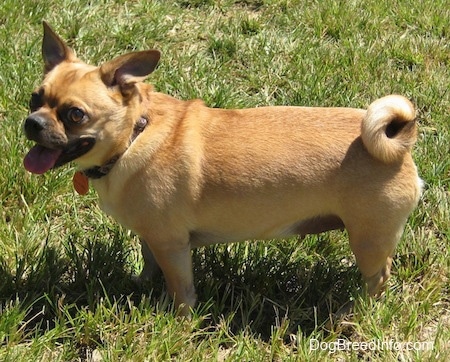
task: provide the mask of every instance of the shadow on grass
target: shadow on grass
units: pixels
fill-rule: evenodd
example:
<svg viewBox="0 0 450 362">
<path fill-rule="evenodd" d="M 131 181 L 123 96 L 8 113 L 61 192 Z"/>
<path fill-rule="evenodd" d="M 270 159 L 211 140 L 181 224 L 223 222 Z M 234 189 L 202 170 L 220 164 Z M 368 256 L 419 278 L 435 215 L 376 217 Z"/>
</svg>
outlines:
<svg viewBox="0 0 450 362">
<path fill-rule="evenodd" d="M 198 310 L 210 315 L 206 322 L 213 328 L 223 319 L 231 320 L 230 327 L 232 333 L 248 330 L 265 340 L 269 339 L 273 331 L 273 326 L 280 326 L 285 318 L 290 321 L 285 335 L 300 331 L 307 336 L 327 321 L 331 312 L 335 312 L 349 300 L 360 284 L 359 274 L 354 266 L 349 266 L 342 262 L 342 256 L 324 239 L 317 238 L 315 242 L 305 247 L 303 242 L 288 241 L 272 242 L 255 242 L 207 247 L 194 251 L 194 271 L 200 306 Z M 33 258 L 17 259 L 15 272 L 8 270 L 7 263 L 0 258 L 0 303 L 5 304 L 13 300 L 19 300 L 23 308 L 27 310 L 25 321 L 27 328 L 43 332 L 51 329 L 57 316 L 61 313 L 59 303 L 64 303 L 66 312 L 74 313 L 83 308 L 94 311 L 102 299 L 123 301 L 123 307 L 126 312 L 130 300 L 137 305 L 150 295 L 156 306 L 165 290 L 162 277 L 141 286 L 134 281 L 130 272 L 129 257 L 130 250 L 120 235 L 110 235 L 108 242 L 101 239 L 85 240 L 82 235 L 71 235 L 60 249 L 45 244 Z"/>
<path fill-rule="evenodd" d="M 46 244 L 38 250 L 16 258 L 14 271 L 9 269 L 5 260 L 0 257 L 0 304 L 7 305 L 13 301 L 20 303 L 20 308 L 26 310 L 26 318 L 22 323 L 27 325 L 27 329 L 41 330 L 43 332 L 52 328 L 57 317 L 64 313 L 76 314 L 79 310 L 86 309 L 94 312 L 101 301 L 105 299 L 114 300 L 127 299 L 122 296 L 129 296 L 132 301 L 138 303 L 146 293 L 132 280 L 128 260 L 131 249 L 125 245 L 123 236 L 111 234 L 109 239 L 105 241 L 101 236 L 86 240 L 86 236 L 80 235 L 70 235 L 63 243 L 63 247 L 56 247 Z M 158 288 L 162 291 L 162 282 Z"/>
<path fill-rule="evenodd" d="M 230 327 L 234 333 L 247 328 L 267 341 L 272 334 L 274 326 L 281 327 L 286 319 L 290 322 L 285 334 L 296 334 L 299 330 L 307 337 L 315 330 L 321 329 L 328 320 L 331 314 L 336 312 L 347 303 L 359 292 L 361 281 L 359 272 L 355 266 L 349 265 L 352 258 L 347 248 L 337 248 L 331 245 L 325 234 L 323 238 L 315 236 L 310 238 L 308 242 L 289 240 L 235 244 L 230 247 L 221 245 L 205 248 L 194 252 L 194 264 L 196 279 L 196 287 L 200 301 L 210 301 L 209 312 L 213 321 L 219 324 L 221 316 L 234 315 Z"/>
</svg>

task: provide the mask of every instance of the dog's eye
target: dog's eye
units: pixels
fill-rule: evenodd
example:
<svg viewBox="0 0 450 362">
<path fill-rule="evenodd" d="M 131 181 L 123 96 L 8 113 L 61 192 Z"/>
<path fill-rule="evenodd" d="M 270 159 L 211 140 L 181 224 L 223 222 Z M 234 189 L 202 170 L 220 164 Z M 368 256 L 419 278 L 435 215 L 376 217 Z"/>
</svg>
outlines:
<svg viewBox="0 0 450 362">
<path fill-rule="evenodd" d="M 70 108 L 67 113 L 67 118 L 70 122 L 78 124 L 83 122 L 85 119 L 85 114 L 81 109 L 74 107 L 72 108 Z"/>
</svg>

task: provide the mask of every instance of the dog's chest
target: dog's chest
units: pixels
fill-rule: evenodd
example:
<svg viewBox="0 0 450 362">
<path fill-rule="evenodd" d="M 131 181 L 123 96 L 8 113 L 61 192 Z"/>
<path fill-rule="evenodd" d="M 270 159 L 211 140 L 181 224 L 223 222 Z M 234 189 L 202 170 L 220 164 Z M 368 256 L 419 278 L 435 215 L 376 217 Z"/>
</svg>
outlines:
<svg viewBox="0 0 450 362">
<path fill-rule="evenodd" d="M 127 214 L 124 211 L 124 207 L 121 207 L 121 200 L 120 202 L 121 193 L 116 190 L 108 181 L 105 176 L 105 179 L 93 180 L 93 185 L 98 195 L 100 208 L 107 214 L 112 217 L 118 222 L 124 226 L 128 227 L 126 218 L 123 216 Z"/>
<path fill-rule="evenodd" d="M 100 180 L 93 180 L 93 185 L 98 195 L 100 208 L 124 227 L 138 234 L 140 234 L 144 226 L 154 226 L 161 221 L 161 215 L 157 214 L 158 207 L 155 206 L 155 201 L 151 194 L 148 194 L 142 184 L 131 178 L 117 177 L 118 172 L 112 172 Z"/>
<path fill-rule="evenodd" d="M 123 218 L 122 213 L 117 205 L 117 203 L 112 200 L 108 197 L 103 197 L 99 195 L 99 205 L 103 212 L 104 212 L 115 219 L 118 222 L 124 226 L 127 227 L 127 225 L 125 225 L 126 220 Z"/>
</svg>

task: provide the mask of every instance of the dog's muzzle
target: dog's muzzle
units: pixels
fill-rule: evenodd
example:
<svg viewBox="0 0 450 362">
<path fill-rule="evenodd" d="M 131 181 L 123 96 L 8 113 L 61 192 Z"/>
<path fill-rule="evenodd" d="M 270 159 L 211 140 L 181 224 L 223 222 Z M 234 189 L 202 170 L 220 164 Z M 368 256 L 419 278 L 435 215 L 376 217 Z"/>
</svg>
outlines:
<svg viewBox="0 0 450 362">
<path fill-rule="evenodd" d="M 66 135 L 49 131 L 49 121 L 44 115 L 37 113 L 33 113 L 25 120 L 23 128 L 27 138 L 37 143 L 28 153 L 24 159 L 24 166 L 30 172 L 37 174 L 41 174 L 53 168 L 61 166 L 82 156 L 92 149 L 95 144 L 95 138 L 91 136 L 83 136 L 73 141 L 68 142 Z"/>
</svg>

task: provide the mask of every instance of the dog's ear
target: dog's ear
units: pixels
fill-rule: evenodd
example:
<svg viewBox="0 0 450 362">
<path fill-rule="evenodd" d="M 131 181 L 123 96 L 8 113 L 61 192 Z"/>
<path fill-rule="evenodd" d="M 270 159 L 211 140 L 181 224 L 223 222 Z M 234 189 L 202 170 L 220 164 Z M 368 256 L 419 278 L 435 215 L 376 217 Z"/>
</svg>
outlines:
<svg viewBox="0 0 450 362">
<path fill-rule="evenodd" d="M 160 52 L 157 50 L 149 50 L 147 51 L 133 52 L 118 57 L 100 66 L 100 72 L 102 80 L 108 87 L 117 85 L 119 86 L 123 94 L 128 93 L 136 83 L 140 82 L 146 79 L 149 74 L 153 72 L 157 65 L 160 58 Z"/>
<path fill-rule="evenodd" d="M 44 62 L 44 69 L 45 73 L 50 71 L 59 64 L 64 61 L 72 61 L 76 60 L 76 56 L 73 50 L 67 46 L 64 42 L 52 29 L 44 20 L 43 24 L 44 32 L 42 44 L 42 54 Z"/>
</svg>

